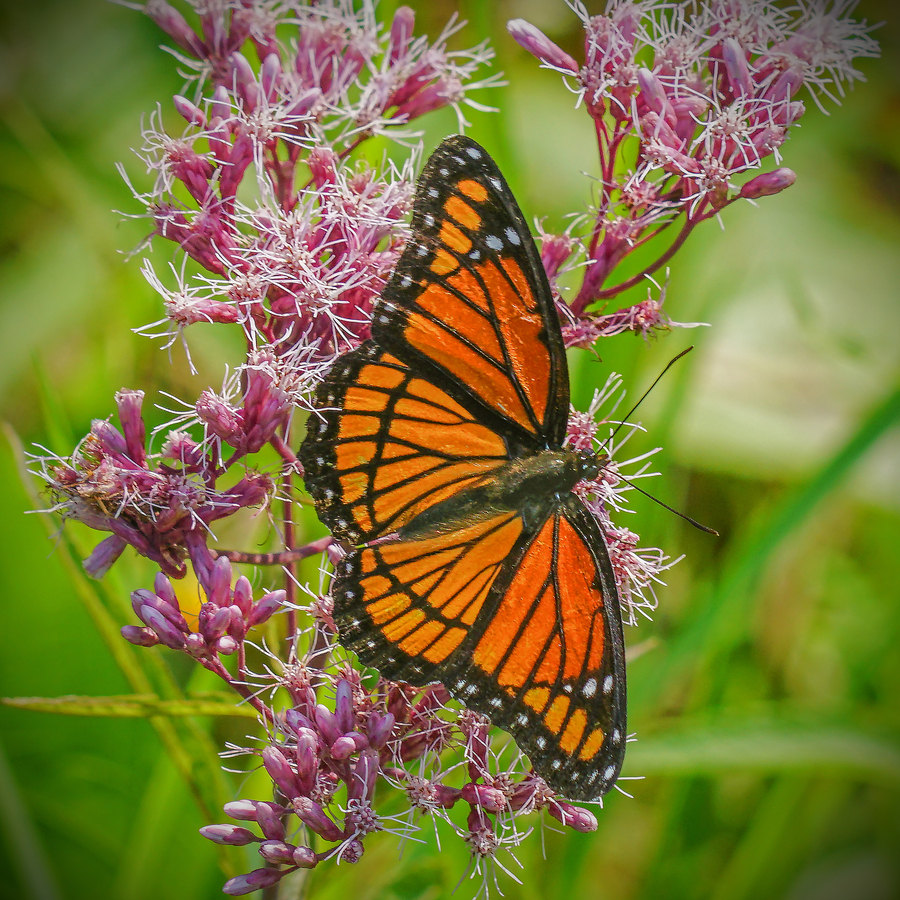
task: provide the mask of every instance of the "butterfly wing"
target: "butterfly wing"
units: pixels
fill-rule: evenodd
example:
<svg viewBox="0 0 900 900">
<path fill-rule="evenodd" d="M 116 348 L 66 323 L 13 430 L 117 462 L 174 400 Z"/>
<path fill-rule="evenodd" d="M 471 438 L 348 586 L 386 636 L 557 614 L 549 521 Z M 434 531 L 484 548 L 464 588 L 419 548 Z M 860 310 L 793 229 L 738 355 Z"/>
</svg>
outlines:
<svg viewBox="0 0 900 900">
<path fill-rule="evenodd" d="M 561 502 L 547 501 L 546 514 L 534 525 L 515 512 L 500 513 L 486 521 L 423 540 L 390 542 L 353 550 L 340 564 L 333 589 L 336 623 L 345 645 L 386 677 L 419 685 L 440 680 L 457 699 L 513 733 L 535 768 L 557 792 L 574 799 L 597 799 L 613 785 L 621 768 L 626 737 L 625 668 L 621 615 L 613 571 L 599 526 L 575 495 Z"/>
<path fill-rule="evenodd" d="M 316 503 L 319 516 L 336 537 L 356 543 L 372 540 L 397 530 L 425 508 L 475 484 L 508 459 L 506 443 L 440 387 L 422 377 L 401 360 L 370 341 L 340 358 L 318 389 L 315 401 L 317 412 L 310 416 L 299 457 L 304 468 L 306 485 Z"/>
<path fill-rule="evenodd" d="M 418 185 L 412 220 L 412 235 L 373 313 L 372 335 L 376 342 L 436 379 L 461 402 L 479 410 L 479 419 L 506 437 L 514 454 L 563 445 L 569 406 L 569 387 L 565 353 L 557 314 L 544 268 L 522 213 L 497 166 L 477 143 L 459 134 L 444 141 L 428 160 Z"/>
</svg>

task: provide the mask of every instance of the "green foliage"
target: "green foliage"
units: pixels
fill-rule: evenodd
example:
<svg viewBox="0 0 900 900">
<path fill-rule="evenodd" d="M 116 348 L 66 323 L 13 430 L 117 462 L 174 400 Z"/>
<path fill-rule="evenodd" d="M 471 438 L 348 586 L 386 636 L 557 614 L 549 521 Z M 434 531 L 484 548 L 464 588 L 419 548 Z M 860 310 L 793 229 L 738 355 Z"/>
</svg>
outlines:
<svg viewBox="0 0 900 900">
<path fill-rule="evenodd" d="M 687 556 L 671 573 L 654 621 L 628 633 L 630 647 L 643 646 L 630 665 L 630 722 L 640 739 L 629 751 L 625 770 L 634 799 L 610 795 L 594 835 L 535 834 L 510 867 L 524 884 L 499 876 L 507 898 L 649 900 L 846 897 L 885 900 L 900 893 L 900 742 L 900 483 L 896 466 L 898 406 L 898 139 L 895 23 L 880 31 L 886 59 L 859 65 L 870 78 L 827 118 L 812 110 L 783 151 L 799 182 L 781 195 L 726 210 L 724 231 L 702 228 L 673 262 L 666 311 L 677 321 L 704 321 L 713 326 L 646 344 L 627 335 L 602 343 L 603 359 L 573 354 L 573 401 L 583 408 L 611 369 L 624 373 L 633 397 L 690 341 L 698 346 L 641 410 L 649 433 L 634 440 L 635 452 L 660 444 L 658 496 L 722 533 L 714 539 L 640 499 L 634 527 L 647 542 Z M 0 695 L 60 697 L 70 713 L 85 713 L 85 697 L 103 705 L 103 717 L 65 716 L 0 706 L 0 896 L 22 898 L 216 898 L 227 875 L 248 869 L 237 848 L 219 852 L 195 832 L 208 821 L 223 821 L 222 801 L 263 791 L 221 774 L 216 751 L 251 723 L 221 716 L 216 684 L 159 650 L 137 651 L 120 640 L 130 588 L 148 585 L 153 573 L 128 553 L 99 586 L 83 577 L 75 561 L 89 552 L 96 537 L 69 525 L 62 540 L 46 541 L 47 519 L 22 515 L 36 503 L 22 487 L 14 444 L 3 446 Z M 127 148 L 139 144 L 139 118 L 181 87 L 171 59 L 157 49 L 162 37 L 146 17 L 112 4 L 51 3 L 3 8 L 10 37 L 0 120 L 0 336 L 4 416 L 27 447 L 36 440 L 63 454 L 111 404 L 118 387 L 149 387 L 187 397 L 220 377 L 233 349 L 199 326 L 191 348 L 203 374 L 193 379 L 175 347 L 174 363 L 129 330 L 159 317 L 156 299 L 133 262 L 119 256 L 137 244 L 148 226 L 111 213 L 136 207 L 112 166 L 121 160 L 140 183 L 141 167 Z M 471 2 L 473 26 L 490 33 L 511 86 L 491 95 L 502 114 L 477 116 L 473 133 L 501 163 L 528 216 L 548 215 L 551 228 L 587 202 L 591 166 L 589 122 L 557 81 L 505 38 L 504 19 L 532 10 Z M 321 867 L 297 887 L 312 898 L 447 898 L 469 863 L 463 847 L 446 834 L 441 845 L 376 840 L 358 866 Z M 567 50 L 579 56 L 575 18 L 562 5 L 542 23 Z M 429 148 L 456 126 L 450 116 L 427 120 Z M 864 2 L 856 13 L 877 21 L 889 13 Z M 414 2 L 425 25 L 442 17 Z M 463 881 L 456 897 L 473 894 L 477 881 Z M 310 513 L 308 536 L 322 533 Z"/>
</svg>

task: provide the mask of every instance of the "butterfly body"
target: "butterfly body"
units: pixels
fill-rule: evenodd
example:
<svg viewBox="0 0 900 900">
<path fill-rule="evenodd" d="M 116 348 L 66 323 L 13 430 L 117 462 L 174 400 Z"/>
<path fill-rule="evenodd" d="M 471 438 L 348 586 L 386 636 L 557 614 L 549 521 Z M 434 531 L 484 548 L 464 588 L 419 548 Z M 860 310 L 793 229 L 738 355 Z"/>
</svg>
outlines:
<svg viewBox="0 0 900 900">
<path fill-rule="evenodd" d="M 552 509 L 563 501 L 578 482 L 595 477 L 599 471 L 593 454 L 564 450 L 544 450 L 534 455 L 511 460 L 495 470 L 481 482 L 426 509 L 398 530 L 398 536 L 407 541 L 445 534 L 489 519 L 502 512 L 520 512 L 527 523 L 537 523 L 546 519 Z"/>
<path fill-rule="evenodd" d="M 599 473 L 598 456 L 565 448 L 570 390 L 564 345 L 550 287 L 524 218 L 496 165 L 476 142 L 458 135 L 443 142 L 424 167 L 413 208 L 412 232 L 394 273 L 374 308 L 371 339 L 339 358 L 318 389 L 299 458 L 320 518 L 349 550 L 336 567 L 332 590 L 339 641 L 386 678 L 418 685 L 441 681 L 455 698 L 509 731 L 551 788 L 572 799 L 597 799 L 615 783 L 623 761 L 626 732 L 624 642 L 616 581 L 601 527 L 573 488 Z"/>
</svg>

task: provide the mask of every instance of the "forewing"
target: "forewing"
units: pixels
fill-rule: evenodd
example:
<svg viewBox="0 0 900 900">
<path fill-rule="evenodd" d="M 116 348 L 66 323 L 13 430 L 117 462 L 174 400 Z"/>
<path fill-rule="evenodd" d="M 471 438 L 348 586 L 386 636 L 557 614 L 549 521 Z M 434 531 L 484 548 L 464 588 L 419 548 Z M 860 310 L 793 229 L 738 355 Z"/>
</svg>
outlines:
<svg viewBox="0 0 900 900">
<path fill-rule="evenodd" d="M 315 400 L 316 412 L 309 416 L 306 436 L 299 453 L 307 487 L 316 503 L 319 516 L 336 537 L 357 543 L 375 539 L 398 529 L 425 508 L 475 484 L 508 459 L 506 444 L 448 393 L 372 342 L 368 342 L 339 359 L 319 388 Z"/>
<path fill-rule="evenodd" d="M 426 164 L 417 189 L 410 238 L 393 275 L 373 313 L 373 336 L 378 343 L 443 374 L 453 393 L 462 392 L 482 406 L 484 420 L 498 430 L 518 437 L 523 449 L 562 445 L 569 405 L 568 373 L 558 318 L 544 268 L 521 211 L 496 165 L 478 144 L 462 135 L 444 140 Z"/>
<path fill-rule="evenodd" d="M 560 794 L 575 799 L 596 799 L 611 787 L 620 772 L 626 738 L 625 669 L 621 617 L 613 572 L 600 528 L 575 495 L 535 526 L 527 526 L 517 513 L 502 513 L 485 522 L 427 540 L 384 543 L 352 552 L 340 565 L 334 589 L 335 619 L 343 643 L 386 677 L 419 685 L 440 680 L 460 702 L 487 715 L 495 725 L 508 729 L 539 773 Z"/>
</svg>

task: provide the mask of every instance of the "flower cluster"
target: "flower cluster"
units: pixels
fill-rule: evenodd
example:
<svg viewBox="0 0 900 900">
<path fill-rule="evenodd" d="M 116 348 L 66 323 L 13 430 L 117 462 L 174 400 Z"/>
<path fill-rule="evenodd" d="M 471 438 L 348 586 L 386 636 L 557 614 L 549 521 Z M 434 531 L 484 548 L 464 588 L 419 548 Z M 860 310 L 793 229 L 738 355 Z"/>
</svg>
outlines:
<svg viewBox="0 0 900 900">
<path fill-rule="evenodd" d="M 332 651 L 326 615 L 317 620 L 305 658 L 282 666 L 274 681 L 290 695 L 291 706 L 273 722 L 265 748 L 233 748 L 232 754 L 259 759 L 275 785 L 275 800 L 238 800 L 224 807 L 230 818 L 257 826 L 259 833 L 243 825 L 221 824 L 204 827 L 201 833 L 215 842 L 233 845 L 259 844 L 258 853 L 268 865 L 230 880 L 223 890 L 236 896 L 273 884 L 297 868 L 311 868 L 323 861 L 356 862 L 363 856 L 366 836 L 382 831 L 409 838 L 422 818 L 445 822 L 471 847 L 475 867 L 486 879 L 500 849 L 512 849 L 529 833 L 516 828 L 516 818 L 542 809 L 565 826 L 581 831 L 594 831 L 598 825 L 592 813 L 557 799 L 538 775 L 524 772 L 518 755 L 500 772 L 490 744 L 490 723 L 479 714 L 447 708 L 448 693 L 438 684 L 423 690 L 378 679 L 368 687 L 349 664 L 323 669 L 313 664 L 312 656 Z M 387 817 L 378 811 L 375 798 L 379 784 L 404 796 L 403 811 Z M 459 805 L 466 811 L 463 826 L 450 813 Z M 460 765 L 446 766 L 447 753 L 459 756 Z"/>
<path fill-rule="evenodd" d="M 375 831 L 410 835 L 423 817 L 442 821 L 467 844 L 486 891 L 500 852 L 513 850 L 527 834 L 519 817 L 542 810 L 566 826 L 585 832 L 597 827 L 593 814 L 556 797 L 511 744 L 490 736 L 486 718 L 451 706 L 441 685 L 420 689 L 363 676 L 338 648 L 327 589 L 308 608 L 298 604 L 294 562 L 321 553 L 333 566 L 342 552 L 330 536 L 304 545 L 294 539 L 298 476 L 294 412 L 310 408 L 312 391 L 337 356 L 368 338 L 372 306 L 404 246 L 419 148 L 411 122 L 440 107 L 478 106 L 468 94 L 498 79 L 471 80 L 493 54 L 484 44 L 467 51 L 448 49 L 461 24 L 454 20 L 434 42 L 414 35 L 414 13 L 400 6 L 387 28 L 377 23 L 373 0 L 294 3 L 277 0 L 191 0 L 196 28 L 166 0 L 137 5 L 170 37 L 189 84 L 173 101 L 179 134 L 167 131 L 161 109 L 150 116 L 140 154 L 154 181 L 146 191 L 134 190 L 152 227 L 147 244 L 178 247 L 179 263 L 162 272 L 145 259 L 143 273 L 163 299 L 163 318 L 139 330 L 174 340 L 198 322 L 239 329 L 247 351 L 218 389 L 204 388 L 164 430 L 159 450 L 149 448 L 140 391 L 121 391 L 116 398 L 120 428 L 99 420 L 71 456 L 38 458 L 57 511 L 108 534 L 84 564 L 100 578 L 129 545 L 160 569 L 151 589 L 134 590 L 131 603 L 139 622 L 121 630 L 132 644 L 182 652 L 222 678 L 260 717 L 262 742 L 229 751 L 261 763 L 272 780 L 272 797 L 231 802 L 225 811 L 242 825 L 208 825 L 202 833 L 219 844 L 257 845 L 265 866 L 227 882 L 226 893 L 246 893 L 326 861 L 357 862 Z M 829 8 L 810 0 L 783 10 L 764 0 L 719 0 L 705 5 L 661 0 L 621 0 L 595 18 L 574 3 L 586 29 L 585 65 L 580 65 L 531 25 L 517 19 L 508 28 L 517 41 L 566 78 L 595 122 L 600 156 L 600 193 L 595 213 L 561 234 L 540 234 L 541 258 L 557 293 L 567 346 L 584 346 L 626 330 L 646 336 L 672 323 L 662 311 L 664 290 L 617 311 L 588 309 L 642 281 L 669 261 L 696 225 L 736 200 L 775 194 L 794 181 L 789 169 L 766 172 L 737 186 L 733 180 L 774 156 L 804 108 L 795 96 L 803 84 L 827 96 L 856 76 L 851 60 L 875 52 L 866 27 L 847 18 L 844 0 Z M 654 586 L 671 562 L 661 550 L 640 548 L 637 534 L 614 523 L 635 480 L 649 475 L 647 457 L 615 461 L 629 435 L 602 409 L 620 390 L 612 377 L 585 413 L 572 413 L 567 443 L 603 454 L 601 475 L 577 488 L 605 532 L 626 621 L 655 608 Z M 248 508 L 268 509 L 285 549 L 265 554 L 217 548 L 216 522 Z M 654 264 L 615 285 L 606 284 L 626 255 L 680 221 L 680 231 Z M 410 150 L 398 165 L 371 166 L 355 151 L 372 136 L 390 137 Z M 258 595 L 236 566 L 281 566 L 283 586 Z M 173 583 L 192 572 L 204 599 L 196 618 L 181 610 Z M 254 628 L 286 609 L 277 653 L 254 637 Z M 557 279 L 580 264 L 584 278 L 571 303 L 563 303 Z M 377 811 L 386 792 L 405 798 L 405 814 L 393 818 Z"/>
<path fill-rule="evenodd" d="M 596 327 L 585 322 L 588 306 L 615 297 L 666 265 L 696 226 L 739 199 L 753 200 L 780 192 L 794 183 L 795 173 L 783 166 L 736 184 L 736 179 L 760 168 L 769 157 L 780 163 L 780 148 L 806 109 L 797 96 L 804 85 L 818 104 L 820 95 L 843 95 L 843 84 L 863 77 L 853 66 L 854 58 L 878 55 L 878 45 L 868 34 L 872 27 L 848 17 L 855 4 L 844 0 L 803 0 L 786 8 L 768 0 L 713 0 L 709 2 L 642 0 L 611 0 L 606 15 L 590 16 L 581 1 L 571 2 L 585 27 L 585 60 L 582 66 L 533 25 L 518 18 L 507 25 L 513 38 L 547 67 L 562 74 L 592 117 L 598 142 L 599 195 L 586 238 L 546 235 L 542 253 L 554 276 L 574 254 L 585 267 L 583 280 L 570 306 L 574 321 L 566 328 L 567 343 L 583 345 L 601 336 L 628 330 L 641 334 L 672 324 L 652 302 L 605 316 L 595 312 Z M 639 272 L 612 285 L 608 283 L 624 258 L 678 223 L 678 232 L 657 259 Z"/>
</svg>

